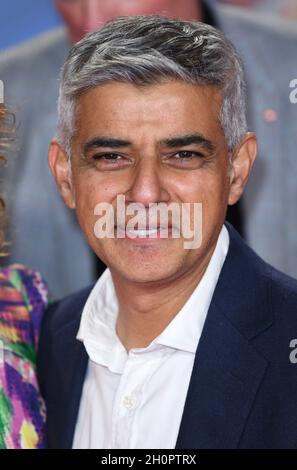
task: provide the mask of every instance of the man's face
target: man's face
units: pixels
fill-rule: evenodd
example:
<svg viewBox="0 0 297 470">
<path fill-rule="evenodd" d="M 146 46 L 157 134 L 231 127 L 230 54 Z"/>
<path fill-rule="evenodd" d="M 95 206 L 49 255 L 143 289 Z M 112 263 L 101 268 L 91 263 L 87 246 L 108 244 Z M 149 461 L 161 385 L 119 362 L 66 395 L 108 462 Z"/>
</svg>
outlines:
<svg viewBox="0 0 297 470">
<path fill-rule="evenodd" d="M 77 131 L 73 141 L 72 156 L 72 172 L 67 181 L 67 157 L 53 144 L 50 156 L 50 163 L 66 203 L 76 210 L 80 225 L 94 252 L 116 273 L 134 282 L 164 282 L 185 274 L 189 271 L 197 269 L 209 259 L 224 220 L 228 202 L 233 204 L 238 198 L 242 189 L 234 189 L 230 181 L 227 145 L 218 120 L 221 103 L 221 94 L 214 86 L 195 86 L 177 81 L 138 88 L 131 84 L 111 83 L 93 88 L 78 99 L 76 127 Z M 97 203 L 108 202 L 116 210 L 117 195 L 124 195 L 127 203 L 141 204 L 147 208 L 153 203 L 176 203 L 180 206 L 184 203 L 202 203 L 202 244 L 196 249 L 185 249 L 183 237 L 147 240 L 124 238 L 97 238 L 94 233 L 94 226 L 99 217 L 93 214 Z M 193 144 L 182 144 L 184 136 L 196 136 Z M 245 169 L 248 160 L 246 156 Z"/>
<path fill-rule="evenodd" d="M 176 81 L 166 83 L 139 88 L 133 85 L 114 82 L 94 88 L 80 97 L 77 102 L 76 127 L 77 131 L 73 141 L 72 158 L 72 169 L 69 181 L 64 180 L 67 170 L 66 156 L 53 145 L 50 155 L 50 163 L 65 201 L 70 207 L 75 208 L 80 225 L 94 252 L 117 274 L 135 282 L 162 282 L 184 274 L 203 265 L 210 256 L 223 223 L 228 202 L 234 203 L 239 197 L 231 195 L 227 144 L 218 120 L 222 97 L 215 87 L 205 86 L 195 86 Z M 98 217 L 93 213 L 97 203 L 109 203 L 116 210 L 117 195 L 124 195 L 127 203 L 136 203 L 148 208 L 150 204 L 162 202 L 167 205 L 171 203 L 202 203 L 202 245 L 194 249 L 185 249 L 183 237 L 146 240 L 123 238 L 97 238 L 93 230 Z M 179 143 L 187 136 L 197 136 L 192 144 Z"/>
<path fill-rule="evenodd" d="M 198 18 L 198 0 L 55 0 L 55 4 L 57 9 L 63 18 L 70 31 L 71 40 L 75 42 L 82 38 L 88 32 L 93 31 L 107 22 L 119 16 L 158 14 L 163 14 L 169 17 L 178 17 L 186 20 Z"/>
</svg>

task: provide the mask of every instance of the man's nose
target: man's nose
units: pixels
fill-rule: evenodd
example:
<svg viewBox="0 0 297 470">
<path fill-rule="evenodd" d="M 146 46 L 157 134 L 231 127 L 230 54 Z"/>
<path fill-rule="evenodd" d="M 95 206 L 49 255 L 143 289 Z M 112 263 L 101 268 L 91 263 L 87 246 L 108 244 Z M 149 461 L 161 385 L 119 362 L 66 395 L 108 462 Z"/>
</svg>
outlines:
<svg viewBox="0 0 297 470">
<path fill-rule="evenodd" d="M 170 200 L 170 196 L 164 185 L 165 181 L 161 174 L 160 168 L 156 164 L 156 162 L 144 162 L 140 163 L 136 171 L 133 176 L 128 192 L 126 192 L 126 201 L 129 202 L 140 203 L 147 207 L 152 203 L 167 202 Z"/>
</svg>

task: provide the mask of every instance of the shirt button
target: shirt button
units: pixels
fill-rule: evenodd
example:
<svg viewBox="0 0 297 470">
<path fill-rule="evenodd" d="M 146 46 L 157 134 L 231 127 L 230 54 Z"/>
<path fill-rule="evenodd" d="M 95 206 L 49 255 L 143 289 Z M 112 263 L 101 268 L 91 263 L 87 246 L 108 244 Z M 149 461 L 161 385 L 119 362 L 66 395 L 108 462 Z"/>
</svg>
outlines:
<svg viewBox="0 0 297 470">
<path fill-rule="evenodd" d="M 123 406 L 128 409 L 133 409 L 135 407 L 136 403 L 136 397 L 132 395 L 126 395 L 128 396 L 124 396 L 123 401 Z"/>
</svg>

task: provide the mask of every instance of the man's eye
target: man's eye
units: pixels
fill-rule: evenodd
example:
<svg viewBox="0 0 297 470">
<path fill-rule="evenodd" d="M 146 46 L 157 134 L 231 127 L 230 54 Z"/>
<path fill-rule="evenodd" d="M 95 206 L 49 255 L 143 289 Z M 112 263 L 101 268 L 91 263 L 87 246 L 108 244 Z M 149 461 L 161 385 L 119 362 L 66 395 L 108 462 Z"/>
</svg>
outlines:
<svg viewBox="0 0 297 470">
<path fill-rule="evenodd" d="M 165 160 L 167 164 L 175 168 L 188 169 L 196 169 L 200 168 L 205 160 L 204 155 L 197 151 L 183 150 L 170 155 Z"/>
<path fill-rule="evenodd" d="M 202 157 L 202 154 L 198 152 L 190 151 L 181 151 L 173 155 L 173 158 L 180 159 L 189 159 L 193 158 Z"/>
<path fill-rule="evenodd" d="M 107 153 L 103 154 L 95 154 L 93 157 L 93 159 L 98 160 L 107 161 L 116 162 L 114 161 L 119 161 L 122 157 L 119 155 L 115 153 Z"/>
<path fill-rule="evenodd" d="M 93 165 L 97 170 L 105 171 L 123 169 L 129 167 L 131 164 L 131 158 L 112 152 L 106 152 L 104 153 L 97 153 L 90 155 L 88 159 Z"/>
</svg>

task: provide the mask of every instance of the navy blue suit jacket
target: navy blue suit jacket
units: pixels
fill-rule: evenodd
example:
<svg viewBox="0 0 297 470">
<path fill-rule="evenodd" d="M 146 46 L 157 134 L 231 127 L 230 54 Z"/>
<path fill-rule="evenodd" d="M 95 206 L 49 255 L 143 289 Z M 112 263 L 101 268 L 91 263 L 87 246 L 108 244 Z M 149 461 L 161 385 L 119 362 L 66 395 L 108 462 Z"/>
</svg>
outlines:
<svg viewBox="0 0 297 470">
<path fill-rule="evenodd" d="M 276 270 L 259 258 L 244 242 L 233 228 L 227 223 L 230 239 L 230 247 L 213 296 L 196 354 L 176 445 L 176 449 L 231 448 L 297 448 L 297 365 L 290 361 L 290 341 L 297 336 L 297 282 Z M 83 344 L 76 339 L 83 307 L 90 292 L 90 287 L 52 305 L 46 313 L 42 327 L 38 360 L 38 372 L 41 390 L 47 405 L 47 439 L 49 448 L 71 448 L 88 360 Z"/>
</svg>

